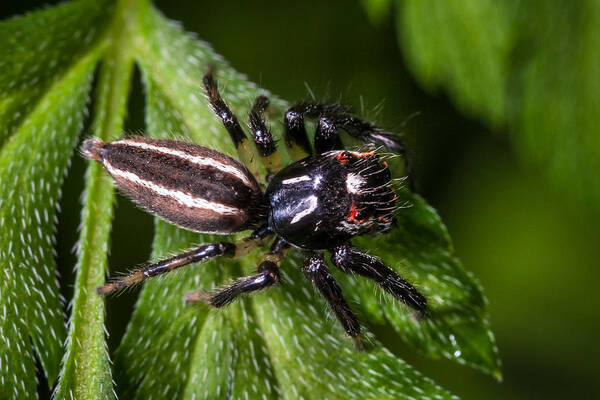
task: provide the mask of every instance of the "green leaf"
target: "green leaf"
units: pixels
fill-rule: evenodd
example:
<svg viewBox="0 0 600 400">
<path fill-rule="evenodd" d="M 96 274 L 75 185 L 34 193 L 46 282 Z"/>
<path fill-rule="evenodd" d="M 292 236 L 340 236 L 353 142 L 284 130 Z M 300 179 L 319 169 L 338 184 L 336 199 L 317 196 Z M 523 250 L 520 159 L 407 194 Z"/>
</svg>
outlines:
<svg viewBox="0 0 600 400">
<path fill-rule="evenodd" d="M 397 10 L 399 39 L 409 65 L 416 77 L 430 90 L 440 88 L 446 91 L 460 108 L 488 122 L 494 127 L 508 127 L 523 158 L 537 162 L 552 181 L 596 209 L 600 203 L 600 184 L 596 171 L 600 170 L 600 126 L 596 123 L 600 102 L 600 52 L 600 2 L 593 0 L 576 2 L 464 0 L 445 2 L 414 0 L 399 0 Z"/>
<path fill-rule="evenodd" d="M 386 399 L 405 398 L 454 398 L 383 347 L 372 336 L 366 351 L 357 352 L 334 318 L 328 318 L 328 306 L 308 284 L 300 270 L 303 260 L 297 256 L 291 256 L 283 264 L 283 284 L 254 298 L 255 309 L 284 398 L 345 399 L 353 398 L 357 399 L 372 398 Z"/>
<path fill-rule="evenodd" d="M 361 0 L 362 4 L 366 11 L 369 18 L 373 24 L 381 24 L 384 18 L 388 16 L 392 6 L 392 0 Z"/>
<path fill-rule="evenodd" d="M 485 308 L 486 303 L 479 285 L 469 273 L 465 271 L 455 254 L 448 233 L 438 214 L 420 197 L 405 190 L 399 190 L 399 201 L 409 206 L 397 213 L 398 227 L 387 235 L 375 238 L 359 238 L 354 243 L 364 249 L 373 249 L 373 254 L 383 259 L 388 265 L 410 281 L 417 283 L 419 289 L 429 301 L 430 315 L 426 318 L 417 318 L 406 308 L 388 296 L 374 296 L 375 289 L 372 283 L 353 277 L 347 280 L 352 293 L 359 293 L 358 303 L 363 305 L 366 315 L 376 322 L 389 321 L 395 329 L 408 342 L 428 355 L 436 358 L 441 356 L 472 366 L 501 378 L 499 358 Z"/>
<path fill-rule="evenodd" d="M 0 141 L 3 145 L 0 154 L 0 268 L 4 274 L 0 284 L 1 319 L 0 324 L 0 375 L 0 398 L 35 398 L 37 393 L 34 354 L 38 357 L 51 385 L 56 379 L 65 335 L 64 317 L 59 299 L 53 250 L 54 224 L 61 184 L 82 127 L 87 97 L 94 67 L 100 52 L 98 41 L 105 19 L 106 7 L 98 2 L 77 2 L 6 21 L 0 24 L 0 36 L 3 41 L 0 47 Z"/>
<path fill-rule="evenodd" d="M 0 24 L 0 33 L 2 40 L 0 51 L 0 119 L 2 126 L 0 133 L 0 145 L 15 133 L 37 106 L 39 102 L 57 81 L 73 66 L 79 63 L 85 54 L 94 51 L 105 28 L 111 11 L 110 1 L 104 1 L 78 1 L 5 21 Z"/>
<path fill-rule="evenodd" d="M 106 345 L 104 329 L 104 301 L 96 292 L 96 287 L 103 284 L 108 262 L 109 237 L 113 211 L 114 193 L 112 183 L 106 179 L 102 166 L 97 163 L 90 163 L 85 178 L 86 188 L 83 196 L 82 227 L 79 244 L 76 282 L 65 357 L 59 382 L 55 395 L 56 399 L 107 399 L 116 398 L 113 389 L 112 376 Z M 94 110 L 93 132 L 95 136 L 107 141 L 118 139 L 121 135 L 133 67 L 133 59 L 129 53 L 130 43 L 125 39 L 131 37 L 132 29 L 128 19 L 127 9 L 119 8 L 108 39 L 111 43 L 103 57 L 96 93 L 96 106 Z"/>
<path fill-rule="evenodd" d="M 408 58 L 409 64 L 413 72 L 429 90 L 439 87 L 444 87 L 461 107 L 467 111 L 483 117 L 492 123 L 501 123 L 506 112 L 506 80 L 508 72 L 508 58 L 513 46 L 513 34 L 511 26 L 511 11 L 515 3 L 510 1 L 498 2 L 491 0 L 474 1 L 462 0 L 440 4 L 434 1 L 415 1 L 408 0 L 400 2 L 398 9 L 398 20 L 399 38 Z"/>
</svg>

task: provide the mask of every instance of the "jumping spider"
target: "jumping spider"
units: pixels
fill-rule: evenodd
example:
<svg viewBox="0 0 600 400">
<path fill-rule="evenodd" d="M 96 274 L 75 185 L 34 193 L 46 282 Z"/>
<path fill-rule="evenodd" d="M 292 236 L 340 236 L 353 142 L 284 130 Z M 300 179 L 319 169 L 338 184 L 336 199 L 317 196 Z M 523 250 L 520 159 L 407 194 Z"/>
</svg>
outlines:
<svg viewBox="0 0 600 400">
<path fill-rule="evenodd" d="M 116 186 L 139 206 L 151 213 L 185 229 L 202 233 L 228 234 L 248 230 L 253 232 L 239 243 L 221 242 L 201 245 L 192 250 L 133 271 L 128 275 L 98 287 L 98 293 L 104 295 L 184 266 L 217 257 L 241 257 L 267 243 L 272 243 L 269 251 L 262 256 L 256 275 L 239 278 L 230 285 L 215 292 L 192 292 L 186 295 L 186 302 L 205 302 L 216 307 L 226 306 L 241 294 L 261 290 L 279 282 L 281 260 L 292 247 L 307 253 L 302 271 L 326 300 L 347 333 L 361 349 L 360 325 L 344 298 L 339 286 L 329 271 L 324 256 L 324 250 L 330 251 L 332 263 L 345 273 L 353 273 L 372 279 L 391 295 L 423 314 L 427 309 L 426 299 L 410 284 L 379 260 L 352 247 L 349 241 L 353 236 L 389 232 L 394 221 L 396 195 L 392 187 L 390 170 L 375 151 L 359 152 L 343 150 L 338 134 L 338 128 L 364 142 L 380 144 L 403 155 L 403 147 L 395 136 L 351 115 L 348 109 L 335 105 L 303 103 L 291 107 L 284 115 L 285 143 L 289 151 L 299 160 L 282 169 L 274 141 L 262 115 L 269 103 L 266 97 L 258 96 L 249 116 L 249 127 L 267 173 L 267 188 L 263 190 L 255 177 L 244 164 L 222 153 L 190 143 L 137 137 L 106 143 L 96 138 L 85 139 L 81 149 L 83 156 L 101 163 L 114 179 Z M 237 119 L 220 95 L 215 80 L 209 70 L 203 80 L 210 106 L 221 119 L 237 148 L 242 160 L 251 160 L 248 140 Z M 304 117 L 317 118 L 313 153 L 305 131 Z"/>
</svg>

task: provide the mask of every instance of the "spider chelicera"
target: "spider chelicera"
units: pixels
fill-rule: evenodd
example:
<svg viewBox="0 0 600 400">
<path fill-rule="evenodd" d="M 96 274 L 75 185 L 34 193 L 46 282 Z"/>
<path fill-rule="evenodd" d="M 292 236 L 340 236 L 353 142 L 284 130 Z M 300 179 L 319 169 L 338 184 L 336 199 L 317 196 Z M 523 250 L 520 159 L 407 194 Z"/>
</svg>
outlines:
<svg viewBox="0 0 600 400">
<path fill-rule="evenodd" d="M 138 137 L 105 143 L 95 137 L 85 140 L 81 149 L 83 156 L 100 162 L 111 175 L 120 190 L 147 211 L 185 229 L 205 233 L 228 234 L 248 230 L 253 232 L 239 243 L 221 242 L 204 244 L 181 254 L 132 271 L 127 275 L 98 287 L 98 294 L 105 295 L 184 266 L 217 257 L 241 257 L 261 246 L 271 243 L 270 250 L 261 257 L 256 275 L 239 278 L 229 285 L 214 292 L 190 292 L 185 297 L 186 302 L 205 302 L 216 307 L 228 305 L 239 295 L 263 289 L 279 282 L 281 260 L 292 247 L 307 254 L 302 271 L 326 300 L 347 333 L 361 349 L 360 324 L 342 295 L 341 289 L 327 267 L 323 252 L 330 251 L 332 263 L 343 272 L 356 274 L 372 279 L 385 291 L 422 314 L 427 311 L 426 299 L 409 283 L 379 260 L 352 247 L 349 240 L 357 235 L 383 233 L 391 229 L 397 207 L 390 171 L 376 151 L 358 152 L 344 150 L 338 135 L 338 128 L 363 142 L 379 144 L 404 156 L 403 147 L 395 136 L 353 116 L 346 107 L 302 102 L 289 109 L 284 116 L 285 143 L 289 152 L 298 160 L 281 170 L 276 145 L 262 115 L 269 104 L 266 97 L 258 96 L 249 116 L 249 125 L 256 147 L 267 172 L 265 191 L 254 174 L 242 163 L 222 153 L 193 144 L 170 140 L 156 140 Z M 237 119 L 221 97 L 215 80 L 209 70 L 203 80 L 210 106 L 221 119 L 237 148 L 241 159 L 249 162 L 252 158 L 248 140 Z M 313 151 L 308 140 L 304 123 L 304 117 L 317 119 Z"/>
</svg>

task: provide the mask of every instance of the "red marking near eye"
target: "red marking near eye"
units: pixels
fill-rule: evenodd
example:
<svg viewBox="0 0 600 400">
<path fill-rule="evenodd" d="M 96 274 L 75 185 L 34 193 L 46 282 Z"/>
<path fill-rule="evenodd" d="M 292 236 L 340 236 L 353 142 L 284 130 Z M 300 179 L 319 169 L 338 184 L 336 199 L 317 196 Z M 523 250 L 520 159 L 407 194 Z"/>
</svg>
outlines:
<svg viewBox="0 0 600 400">
<path fill-rule="evenodd" d="M 338 154 L 336 158 L 339 162 L 344 163 L 348 161 L 349 159 L 349 157 L 347 153 L 346 152 L 342 152 Z"/>
<path fill-rule="evenodd" d="M 348 161 L 353 158 L 355 159 L 359 159 L 364 158 L 375 155 L 375 151 L 360 153 L 348 151 L 344 151 L 339 153 L 336 157 L 336 158 L 339 162 L 344 163 Z"/>
<path fill-rule="evenodd" d="M 356 224 L 361 224 L 365 222 L 365 219 L 356 219 L 357 214 L 358 216 L 359 211 L 358 207 L 356 205 L 352 205 L 349 213 L 347 219 L 350 222 Z"/>
</svg>

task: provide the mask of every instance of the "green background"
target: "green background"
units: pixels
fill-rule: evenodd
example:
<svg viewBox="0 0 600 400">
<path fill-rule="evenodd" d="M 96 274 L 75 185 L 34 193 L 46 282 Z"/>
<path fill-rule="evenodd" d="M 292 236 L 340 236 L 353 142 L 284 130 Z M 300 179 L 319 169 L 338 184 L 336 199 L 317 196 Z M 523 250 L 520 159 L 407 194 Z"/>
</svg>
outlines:
<svg viewBox="0 0 600 400">
<path fill-rule="evenodd" d="M 490 303 L 489 309 L 503 364 L 504 382 L 499 384 L 486 375 L 444 360 L 431 361 L 398 342 L 393 332 L 379 327 L 372 327 L 390 348 L 426 375 L 464 399 L 595 398 L 600 392 L 597 378 L 599 347 L 596 339 L 600 325 L 597 268 L 600 257 L 598 208 L 588 207 L 568 193 L 568 188 L 549 185 L 539 164 L 528 163 L 515 154 L 511 132 L 501 128 L 491 129 L 483 122 L 462 113 L 442 91 L 432 94 L 424 91 L 410 73 L 397 40 L 395 22 L 389 16 L 378 26 L 371 24 L 359 2 L 340 1 L 264 2 L 235 1 L 199 2 L 159 1 L 155 4 L 171 19 L 178 20 L 231 62 L 233 67 L 264 87 L 290 101 L 309 98 L 307 87 L 320 99 L 341 100 L 360 109 L 362 103 L 367 114 L 383 101 L 383 108 L 377 119 L 381 126 L 405 133 L 415 165 L 418 190 L 440 213 L 449 230 L 461 261 L 481 280 Z M 111 267 L 142 263 L 149 254 L 153 225 L 151 217 L 134 208 L 129 202 L 120 197 L 112 236 Z M 77 237 L 84 164 L 77 156 L 66 181 L 58 230 L 58 257 L 63 294 L 68 300 L 72 295 L 74 257 L 71 251 Z M 109 299 L 108 318 L 111 350 L 117 346 L 136 299 L 134 293 Z M 136 74 L 126 131 L 133 132 L 143 130 L 143 93 Z M 0 5 L 3 18 L 53 2 L 23 1 Z"/>
</svg>

